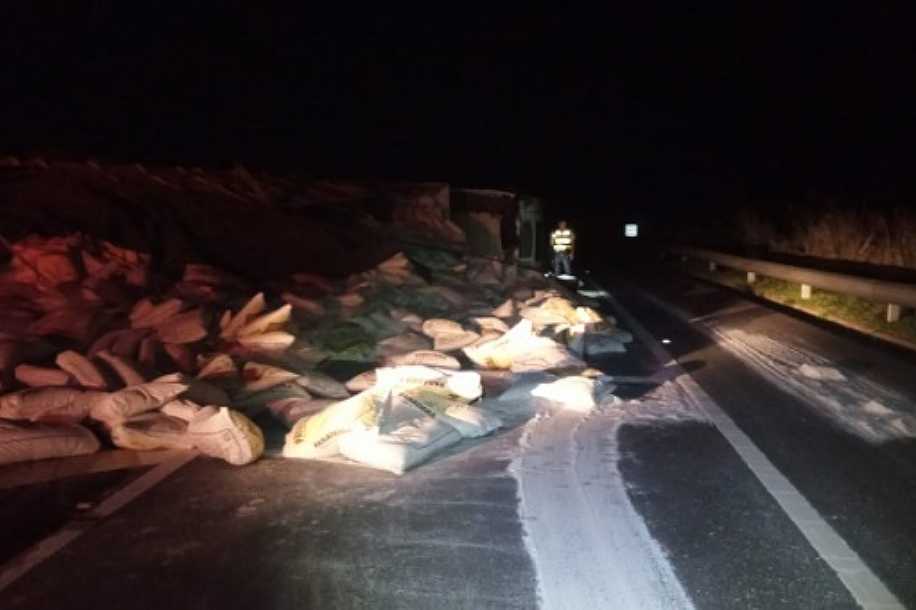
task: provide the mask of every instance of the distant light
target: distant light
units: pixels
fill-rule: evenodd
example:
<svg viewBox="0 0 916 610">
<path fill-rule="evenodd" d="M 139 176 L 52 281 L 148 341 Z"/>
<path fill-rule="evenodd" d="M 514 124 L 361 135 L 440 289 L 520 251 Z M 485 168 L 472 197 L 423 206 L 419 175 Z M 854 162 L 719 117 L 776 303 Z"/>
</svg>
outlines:
<svg viewBox="0 0 916 610">
<path fill-rule="evenodd" d="M 632 238 L 638 236 L 638 224 L 634 223 L 626 223 L 624 229 L 624 233 L 626 237 Z"/>
<path fill-rule="evenodd" d="M 556 277 L 561 280 L 568 281 L 577 279 L 576 276 L 567 274 L 561 274 Z"/>
<path fill-rule="evenodd" d="M 661 341 L 662 344 L 669 344 L 672 342 L 671 339 L 665 338 L 664 337 Z"/>
</svg>

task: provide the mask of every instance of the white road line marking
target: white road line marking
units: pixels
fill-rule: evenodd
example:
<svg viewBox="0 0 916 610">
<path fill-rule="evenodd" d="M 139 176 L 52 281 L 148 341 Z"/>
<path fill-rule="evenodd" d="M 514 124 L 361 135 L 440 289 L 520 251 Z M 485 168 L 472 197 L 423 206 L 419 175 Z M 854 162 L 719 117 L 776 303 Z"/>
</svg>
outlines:
<svg viewBox="0 0 916 610">
<path fill-rule="evenodd" d="M 833 569 L 858 604 L 866 610 L 906 610 L 903 605 L 845 541 L 836 532 L 783 474 L 776 468 L 756 445 L 682 368 L 678 381 L 688 396 L 709 418 L 826 563 Z M 661 365 L 680 368 L 679 364 L 633 316 L 610 295 L 607 299 L 632 332 L 643 341 Z"/>
<path fill-rule="evenodd" d="M 112 514 L 145 492 L 194 459 L 199 454 L 189 451 L 180 454 L 167 461 L 161 463 L 123 488 L 77 519 L 72 520 L 60 530 L 38 542 L 8 562 L 0 568 L 0 593 L 32 569 L 58 552 L 93 527 L 100 520 Z"/>
<path fill-rule="evenodd" d="M 741 304 L 707 314 L 690 318 L 688 322 L 692 324 L 725 316 L 744 312 L 760 308 L 757 304 L 750 303 Z"/>
</svg>

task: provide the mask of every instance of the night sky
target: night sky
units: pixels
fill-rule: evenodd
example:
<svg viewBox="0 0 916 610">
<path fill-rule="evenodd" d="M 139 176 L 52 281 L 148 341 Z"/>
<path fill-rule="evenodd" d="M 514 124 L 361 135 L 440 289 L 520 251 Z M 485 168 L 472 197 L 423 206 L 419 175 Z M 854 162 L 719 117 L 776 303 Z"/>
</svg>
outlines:
<svg viewBox="0 0 916 610">
<path fill-rule="evenodd" d="M 475 186 L 508 186 L 551 196 L 572 207 L 595 208 L 613 202 L 655 210 L 714 205 L 739 198 L 801 198 L 816 192 L 838 197 L 913 202 L 916 123 L 914 42 L 909 14 L 859 2 L 859 9 L 776 10 L 765 6 L 755 12 L 677 7 L 589 13 L 480 12 L 470 5 L 359 17 L 356 8 L 337 15 L 301 7 L 293 11 L 261 3 L 175 4 L 176 8 L 101 0 L 83 3 L 5 3 L 0 10 L 0 51 L 4 60 L 3 147 L 14 153 L 41 152 L 63 156 L 218 165 L 236 162 L 272 169 L 295 169 L 323 176 L 434 179 Z"/>
</svg>

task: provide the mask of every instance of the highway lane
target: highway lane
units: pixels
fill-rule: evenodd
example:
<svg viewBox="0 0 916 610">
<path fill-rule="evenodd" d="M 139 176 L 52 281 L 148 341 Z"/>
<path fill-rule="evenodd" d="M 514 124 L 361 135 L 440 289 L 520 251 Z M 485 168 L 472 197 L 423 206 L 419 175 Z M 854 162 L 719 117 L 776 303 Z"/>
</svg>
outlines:
<svg viewBox="0 0 916 610">
<path fill-rule="evenodd" d="M 137 608 L 185 607 L 360 608 L 544 608 L 539 571 L 553 558 L 533 555 L 524 530 L 538 518 L 519 507 L 520 489 L 509 465 L 527 450 L 522 438 L 548 431 L 552 420 L 537 420 L 532 428 L 521 423 L 398 478 L 359 467 L 268 458 L 243 469 L 197 459 L 36 567 L 0 595 L 3 607 L 97 608 L 100 599 Z M 589 549 L 605 561 L 609 584 L 616 568 L 652 583 L 655 566 L 633 567 L 647 556 L 633 547 L 610 548 L 621 529 L 621 497 L 605 491 L 620 476 L 631 505 L 663 553 L 653 560 L 667 562 L 690 602 L 656 601 L 665 608 L 856 608 L 856 603 L 833 570 L 818 554 L 719 431 L 684 396 L 675 370 L 653 361 L 651 348 L 637 340 L 626 353 L 597 363 L 613 374 L 636 377 L 655 374 L 658 384 L 622 383 L 617 393 L 629 401 L 622 409 L 580 419 L 567 435 L 541 437 L 566 442 L 560 453 L 579 457 L 558 480 L 579 489 L 589 516 Z M 913 602 L 907 582 L 912 578 L 911 537 L 904 522 L 908 456 L 850 437 L 789 392 L 773 386 L 735 356 L 622 281 L 614 280 L 614 293 L 658 338 L 668 338 L 682 365 L 799 488 L 903 601 Z M 729 309 L 725 317 L 747 330 L 767 330 L 762 320 L 780 315 L 717 290 L 702 287 L 695 296 L 702 316 Z M 676 294 L 698 289 L 673 277 L 655 293 L 689 308 L 691 296 L 678 302 Z M 829 343 L 840 339 L 816 327 L 807 333 L 788 328 L 789 335 Z M 848 352 L 847 367 L 870 370 L 864 354 Z M 655 590 L 630 581 L 631 592 L 650 600 Z M 564 516 L 569 491 L 563 486 L 556 491 Z M 583 547 L 559 550 L 580 560 Z M 900 474 L 873 473 L 895 463 Z M 589 582 L 572 573 L 572 590 Z M 267 437 L 274 450 L 282 437 L 271 433 Z M 67 507 L 83 495 L 62 496 Z M 556 472 L 547 453 L 545 474 Z M 560 599 L 558 607 L 589 596 Z M 883 374 L 906 377 L 900 370 Z"/>
<path fill-rule="evenodd" d="M 694 380 L 740 427 L 886 585 L 906 605 L 916 608 L 916 520 L 911 516 L 916 496 L 916 446 L 911 436 L 916 390 L 916 363 L 911 355 L 837 328 L 745 299 L 742 295 L 681 276 L 657 265 L 625 276 L 603 275 L 603 284 L 614 286 L 614 295 L 658 338 L 668 339 L 667 349 L 691 374 Z M 676 562 L 680 552 L 690 557 L 691 542 L 683 537 L 684 527 L 668 513 L 660 512 L 659 522 L 672 521 L 653 530 L 663 543 L 670 544 L 677 569 L 689 586 L 693 561 Z M 840 371 L 845 381 L 828 382 L 807 380 L 797 367 L 799 358 Z M 882 407 L 895 410 L 887 420 L 895 426 L 876 426 L 871 412 Z M 639 478 L 650 486 L 658 483 L 659 468 L 644 467 Z M 771 526 L 751 511 L 746 516 L 746 531 Z M 767 580 L 768 572 L 750 562 L 745 578 Z M 638 446 L 654 442 L 650 438 L 635 433 L 633 443 Z M 639 456 L 650 454 L 658 461 L 662 452 L 644 449 Z M 867 399 L 874 399 L 879 406 L 867 407 Z M 692 454 L 687 446 L 678 456 Z M 828 604 L 796 607 L 834 607 Z"/>
</svg>

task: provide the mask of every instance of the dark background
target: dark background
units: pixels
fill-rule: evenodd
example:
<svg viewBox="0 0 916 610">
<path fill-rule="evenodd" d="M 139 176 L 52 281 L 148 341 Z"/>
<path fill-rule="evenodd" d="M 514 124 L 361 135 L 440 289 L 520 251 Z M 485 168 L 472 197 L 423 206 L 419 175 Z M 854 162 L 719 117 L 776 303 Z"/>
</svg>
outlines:
<svg viewBox="0 0 916 610">
<path fill-rule="evenodd" d="M 100 0 L 94 2 L 4 3 L 0 11 L 0 55 L 3 59 L 2 147 L 12 153 L 222 165 L 236 162 L 274 170 L 297 169 L 323 176 L 433 179 L 474 186 L 507 186 L 548 196 L 561 212 L 581 224 L 608 217 L 645 219 L 707 217 L 738 201 L 785 199 L 910 203 L 914 192 L 914 39 L 909 11 L 885 3 L 782 9 L 770 4 L 749 11 L 713 6 L 700 10 L 681 6 L 603 11 L 536 12 L 457 5 L 375 15 L 354 6 L 340 12 L 267 3 L 128 3 Z"/>
</svg>

